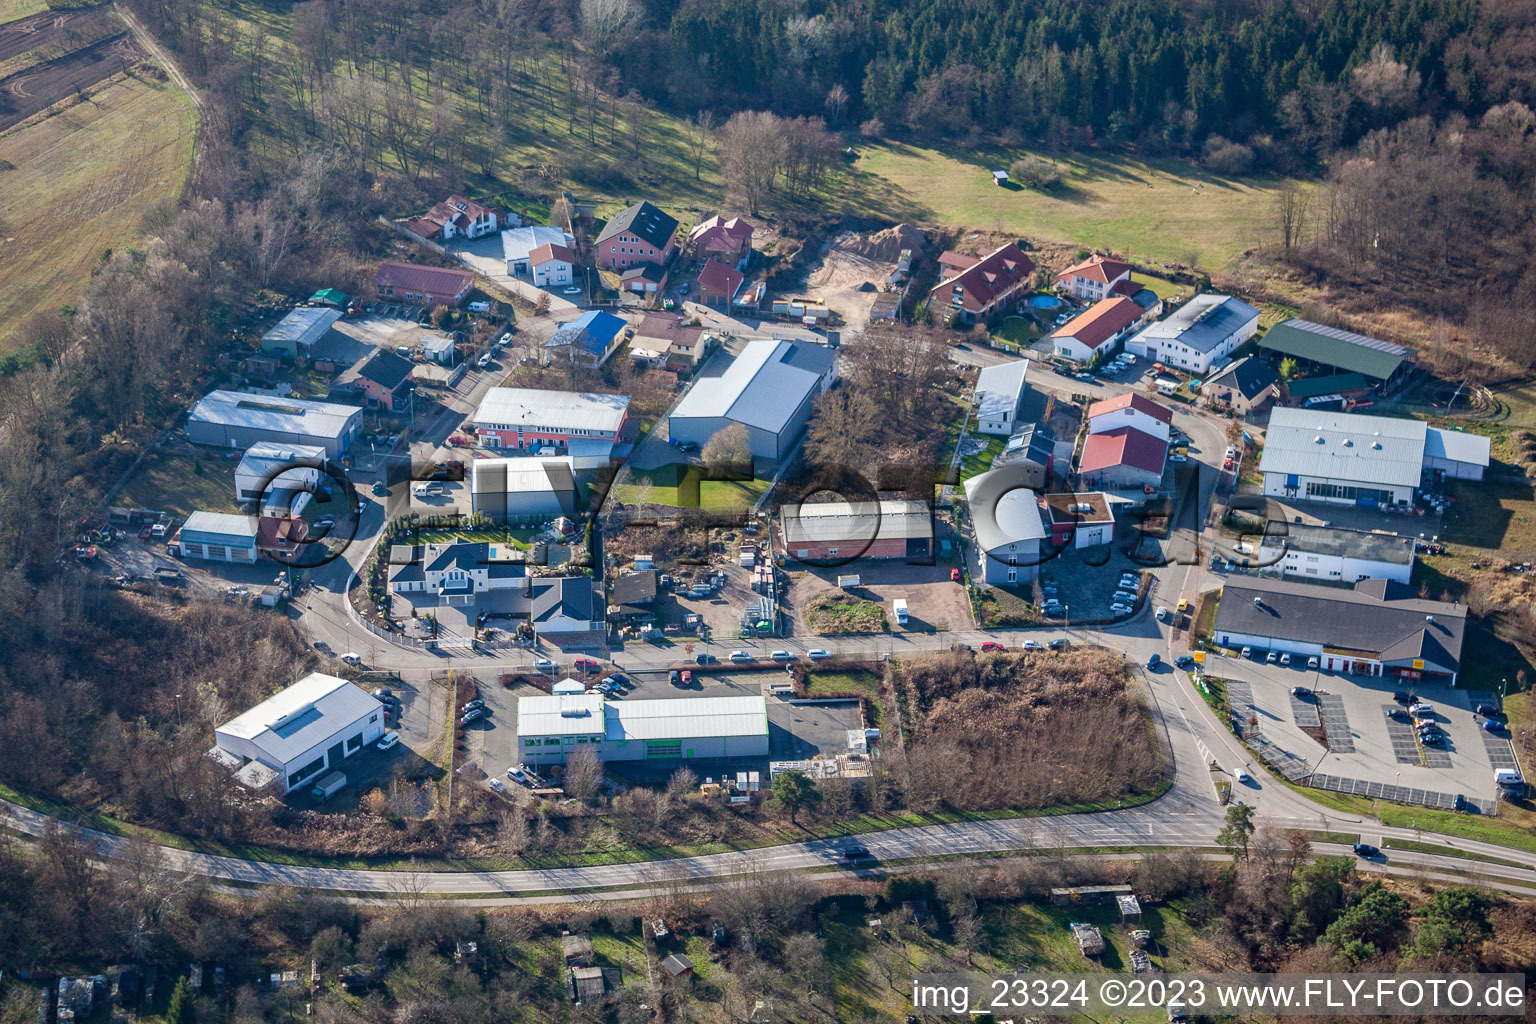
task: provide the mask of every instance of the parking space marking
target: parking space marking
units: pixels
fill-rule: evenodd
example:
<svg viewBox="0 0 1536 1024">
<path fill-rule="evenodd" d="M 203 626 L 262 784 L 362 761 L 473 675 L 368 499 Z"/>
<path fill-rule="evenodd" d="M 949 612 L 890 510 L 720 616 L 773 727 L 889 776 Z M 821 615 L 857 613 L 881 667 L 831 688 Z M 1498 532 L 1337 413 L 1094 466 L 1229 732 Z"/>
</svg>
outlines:
<svg viewBox="0 0 1536 1024">
<path fill-rule="evenodd" d="M 1291 707 L 1293 718 L 1297 726 L 1303 728 L 1321 728 L 1318 704 L 1313 700 L 1306 700 L 1292 693 L 1290 697 Z"/>
<path fill-rule="evenodd" d="M 1391 717 L 1391 712 L 1399 710 L 1395 704 L 1382 704 L 1381 708 L 1385 719 L 1388 735 L 1397 763 L 1417 765 L 1421 763 L 1419 744 L 1410 725 Z"/>
<path fill-rule="evenodd" d="M 1318 774 L 1311 777 L 1312 788 L 1375 799 L 1384 799 L 1393 802 L 1448 809 L 1454 809 L 1455 795 L 1422 789 L 1341 777 Z M 1481 813 L 1482 805 L 1476 800 L 1468 798 L 1466 802 L 1467 809 L 1474 813 Z"/>
<path fill-rule="evenodd" d="M 1319 713 L 1328 741 L 1330 751 L 1339 754 L 1354 753 L 1356 749 L 1341 696 L 1337 694 L 1317 694 Z"/>
<path fill-rule="evenodd" d="M 1507 737 L 1481 730 L 1481 734 L 1493 771 L 1504 769 L 1518 769 L 1518 765 L 1511 742 Z"/>
</svg>

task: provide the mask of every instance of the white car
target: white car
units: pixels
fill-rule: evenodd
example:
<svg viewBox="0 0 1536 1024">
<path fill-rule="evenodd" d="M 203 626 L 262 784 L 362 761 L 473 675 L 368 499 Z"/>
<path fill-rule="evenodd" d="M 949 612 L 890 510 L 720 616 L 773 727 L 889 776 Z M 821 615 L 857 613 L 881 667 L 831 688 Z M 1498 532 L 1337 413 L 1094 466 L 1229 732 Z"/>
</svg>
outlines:
<svg viewBox="0 0 1536 1024">
<path fill-rule="evenodd" d="M 1133 606 L 1125 603 L 1117 602 L 1111 606 L 1111 611 L 1116 614 L 1122 614 L 1132 612 Z"/>
<path fill-rule="evenodd" d="M 786 650 L 774 650 L 770 656 L 773 661 L 789 661 L 794 659 L 794 655 L 790 652 Z"/>
<path fill-rule="evenodd" d="M 398 733 L 394 732 L 388 732 L 376 744 L 376 749 L 383 751 L 388 750 L 399 744 L 400 740 Z"/>
<path fill-rule="evenodd" d="M 557 664 L 552 660 L 545 658 L 537 658 L 534 663 L 536 669 L 541 673 L 550 674 L 554 673 L 558 668 Z"/>
<path fill-rule="evenodd" d="M 1027 650 L 1042 650 L 1043 646 L 1038 640 L 1027 640 L 1022 644 L 1022 649 Z"/>
<path fill-rule="evenodd" d="M 508 778 L 525 786 L 532 785 L 527 775 L 517 767 L 510 767 L 505 771 Z"/>
<path fill-rule="evenodd" d="M 745 650 L 736 650 L 731 652 L 728 658 L 729 661 L 738 663 L 745 662 L 749 662 L 755 660 L 752 654 Z"/>
<path fill-rule="evenodd" d="M 813 660 L 820 660 L 828 658 L 832 656 L 830 651 L 819 648 L 814 648 L 807 651 L 807 657 Z"/>
<path fill-rule="evenodd" d="M 574 286 L 563 289 L 563 293 L 568 295 L 579 294 L 581 293 L 581 288 Z"/>
<path fill-rule="evenodd" d="M 1170 455 L 1168 461 L 1171 463 L 1180 464 L 1188 462 L 1188 457 L 1185 455 L 1175 453 Z"/>
<path fill-rule="evenodd" d="M 487 783 L 490 789 L 498 793 L 506 793 L 506 786 L 499 778 L 491 777 Z"/>
<path fill-rule="evenodd" d="M 504 347 L 508 345 L 512 339 L 512 333 L 506 332 L 498 339 L 498 347 Z"/>
</svg>

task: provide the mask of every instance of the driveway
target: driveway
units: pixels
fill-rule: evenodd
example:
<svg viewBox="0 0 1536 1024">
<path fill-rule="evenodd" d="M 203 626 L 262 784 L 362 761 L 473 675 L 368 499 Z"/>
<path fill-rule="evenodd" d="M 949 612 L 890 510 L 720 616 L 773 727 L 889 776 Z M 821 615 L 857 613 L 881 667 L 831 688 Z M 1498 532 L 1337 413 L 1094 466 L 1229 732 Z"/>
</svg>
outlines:
<svg viewBox="0 0 1536 1024">
<path fill-rule="evenodd" d="M 508 275 L 499 233 L 473 240 L 457 240 L 444 247 L 449 253 L 496 286 L 531 303 L 537 303 L 541 296 L 548 296 L 550 316 L 560 320 L 573 320 L 582 312 L 581 307 L 555 289 L 547 290 L 535 287 L 531 282 Z"/>
</svg>

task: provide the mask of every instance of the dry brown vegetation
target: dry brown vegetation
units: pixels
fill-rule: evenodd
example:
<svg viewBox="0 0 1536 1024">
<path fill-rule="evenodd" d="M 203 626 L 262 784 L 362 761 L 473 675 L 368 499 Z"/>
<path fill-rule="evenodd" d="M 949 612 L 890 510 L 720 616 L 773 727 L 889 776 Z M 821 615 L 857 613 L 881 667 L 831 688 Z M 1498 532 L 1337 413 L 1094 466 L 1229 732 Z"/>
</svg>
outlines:
<svg viewBox="0 0 1536 1024">
<path fill-rule="evenodd" d="M 1123 658 L 1111 651 L 1082 648 L 1064 653 L 1008 653 L 974 656 L 962 650 L 918 660 L 901 667 L 899 684 L 911 737 L 908 747 L 909 804 L 919 806 L 937 801 L 960 810 L 1098 803 L 1148 792 L 1160 779 L 1161 759 L 1146 710 L 1127 682 Z"/>
</svg>

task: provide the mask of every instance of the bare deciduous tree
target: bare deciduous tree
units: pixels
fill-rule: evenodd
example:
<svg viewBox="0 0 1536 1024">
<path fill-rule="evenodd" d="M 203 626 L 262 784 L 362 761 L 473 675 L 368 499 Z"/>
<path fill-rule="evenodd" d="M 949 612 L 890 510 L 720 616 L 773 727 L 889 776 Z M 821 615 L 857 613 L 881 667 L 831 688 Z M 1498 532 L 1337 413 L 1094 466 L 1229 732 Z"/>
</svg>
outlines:
<svg viewBox="0 0 1536 1024">
<path fill-rule="evenodd" d="M 601 787 L 603 775 L 603 763 L 597 753 L 589 747 L 575 751 L 566 761 L 563 786 L 567 794 L 579 801 L 585 802 L 593 797 Z"/>
</svg>

